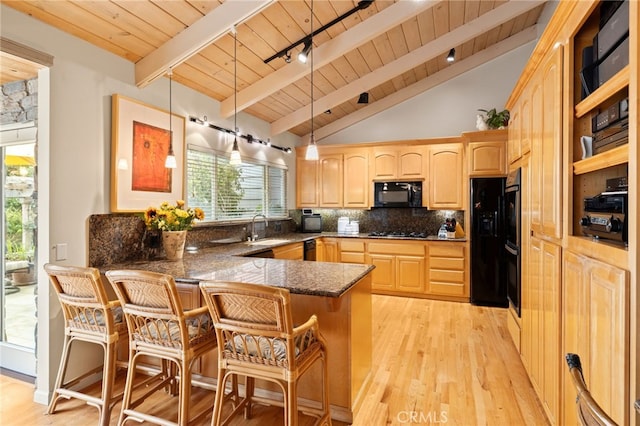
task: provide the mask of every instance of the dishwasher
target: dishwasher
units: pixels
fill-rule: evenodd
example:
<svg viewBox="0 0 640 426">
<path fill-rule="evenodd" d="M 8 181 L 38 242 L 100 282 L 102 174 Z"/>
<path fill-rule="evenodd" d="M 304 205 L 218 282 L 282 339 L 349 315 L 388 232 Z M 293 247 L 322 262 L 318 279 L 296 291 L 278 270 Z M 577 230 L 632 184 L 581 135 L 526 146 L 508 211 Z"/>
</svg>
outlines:
<svg viewBox="0 0 640 426">
<path fill-rule="evenodd" d="M 304 255 L 304 260 L 309 261 L 315 261 L 316 259 L 316 241 L 317 240 L 314 239 L 310 240 L 304 241 L 304 251 L 303 249 Z"/>
</svg>

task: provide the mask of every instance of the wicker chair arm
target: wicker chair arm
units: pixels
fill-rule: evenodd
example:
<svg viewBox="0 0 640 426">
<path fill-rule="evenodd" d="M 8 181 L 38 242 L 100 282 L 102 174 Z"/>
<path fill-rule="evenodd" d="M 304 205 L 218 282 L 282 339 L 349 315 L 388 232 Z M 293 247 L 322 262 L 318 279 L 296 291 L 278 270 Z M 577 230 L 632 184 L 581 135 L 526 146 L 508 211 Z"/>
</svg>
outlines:
<svg viewBox="0 0 640 426">
<path fill-rule="evenodd" d="M 306 322 L 298 326 L 294 327 L 293 332 L 293 337 L 296 337 L 307 332 L 307 330 L 311 330 L 317 334 L 318 330 L 318 321 L 316 315 L 312 315 Z"/>
<path fill-rule="evenodd" d="M 185 319 L 189 319 L 192 318 L 197 317 L 203 314 L 209 314 L 208 307 L 206 306 L 202 306 L 204 307 L 196 308 L 192 309 L 184 312 Z"/>
</svg>

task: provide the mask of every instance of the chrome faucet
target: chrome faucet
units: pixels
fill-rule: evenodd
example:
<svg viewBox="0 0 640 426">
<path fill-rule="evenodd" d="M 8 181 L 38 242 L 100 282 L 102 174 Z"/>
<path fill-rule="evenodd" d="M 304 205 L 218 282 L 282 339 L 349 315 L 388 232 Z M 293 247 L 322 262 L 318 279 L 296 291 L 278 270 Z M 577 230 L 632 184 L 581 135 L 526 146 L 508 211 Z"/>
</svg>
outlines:
<svg viewBox="0 0 640 426">
<path fill-rule="evenodd" d="M 258 239 L 258 235 L 255 231 L 255 221 L 257 217 L 261 216 L 264 218 L 265 228 L 265 232 L 266 234 L 266 229 L 268 226 L 268 222 L 267 217 L 263 214 L 257 214 L 252 217 L 251 237 L 251 241 L 255 241 Z"/>
</svg>

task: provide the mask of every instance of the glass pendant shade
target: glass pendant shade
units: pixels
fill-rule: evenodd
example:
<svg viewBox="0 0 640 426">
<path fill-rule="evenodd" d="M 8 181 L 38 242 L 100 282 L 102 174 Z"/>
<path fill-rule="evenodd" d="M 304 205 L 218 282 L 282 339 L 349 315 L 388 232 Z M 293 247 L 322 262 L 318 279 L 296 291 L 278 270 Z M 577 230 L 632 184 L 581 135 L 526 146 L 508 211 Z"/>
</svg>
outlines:
<svg viewBox="0 0 640 426">
<path fill-rule="evenodd" d="M 307 147 L 305 158 L 307 160 L 317 160 L 319 159 L 319 155 L 317 147 L 314 140 L 311 140 Z"/>
<path fill-rule="evenodd" d="M 234 139 L 234 142 L 232 152 L 231 152 L 229 164 L 234 165 L 232 166 L 237 166 L 241 165 L 241 157 L 238 146 L 237 139 Z"/>
<path fill-rule="evenodd" d="M 177 168 L 177 163 L 175 155 L 173 155 L 173 152 L 170 152 L 166 159 L 165 163 L 165 167 L 168 168 L 174 169 Z"/>
</svg>

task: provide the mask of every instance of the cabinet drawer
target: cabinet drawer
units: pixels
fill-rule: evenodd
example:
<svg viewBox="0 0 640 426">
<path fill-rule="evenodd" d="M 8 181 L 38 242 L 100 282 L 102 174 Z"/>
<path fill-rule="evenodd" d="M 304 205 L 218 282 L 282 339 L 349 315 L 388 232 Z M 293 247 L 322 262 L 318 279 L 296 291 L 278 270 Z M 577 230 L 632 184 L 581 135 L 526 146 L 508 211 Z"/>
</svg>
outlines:
<svg viewBox="0 0 640 426">
<path fill-rule="evenodd" d="M 430 274 L 429 278 L 431 282 L 439 281 L 448 282 L 460 283 L 464 283 L 464 271 L 456 271 L 436 269 L 430 269 Z"/>
<path fill-rule="evenodd" d="M 442 242 L 430 244 L 429 251 L 430 257 L 451 257 L 464 258 L 464 245 L 460 244 L 457 244 Z"/>
<path fill-rule="evenodd" d="M 360 241 L 343 240 L 341 241 L 340 242 L 340 247 L 341 251 L 352 252 L 359 252 L 364 253 L 364 242 Z"/>
<path fill-rule="evenodd" d="M 410 255 L 425 256 L 425 244 L 413 244 L 405 242 L 401 243 L 383 243 L 369 242 L 368 249 L 369 253 L 375 253 L 399 255 Z"/>
<path fill-rule="evenodd" d="M 464 270 L 464 259 L 460 258 L 436 258 L 430 257 L 429 262 L 430 267 L 435 270 L 443 269 L 444 270 L 454 270 L 459 271 Z"/>
<path fill-rule="evenodd" d="M 467 296 L 464 284 L 457 283 L 435 282 L 431 282 L 429 285 L 430 293 L 443 295 L 450 296 Z"/>
<path fill-rule="evenodd" d="M 364 253 L 342 252 L 340 256 L 340 262 L 345 263 L 352 263 L 363 264 L 365 263 L 364 259 L 365 257 Z"/>
</svg>

